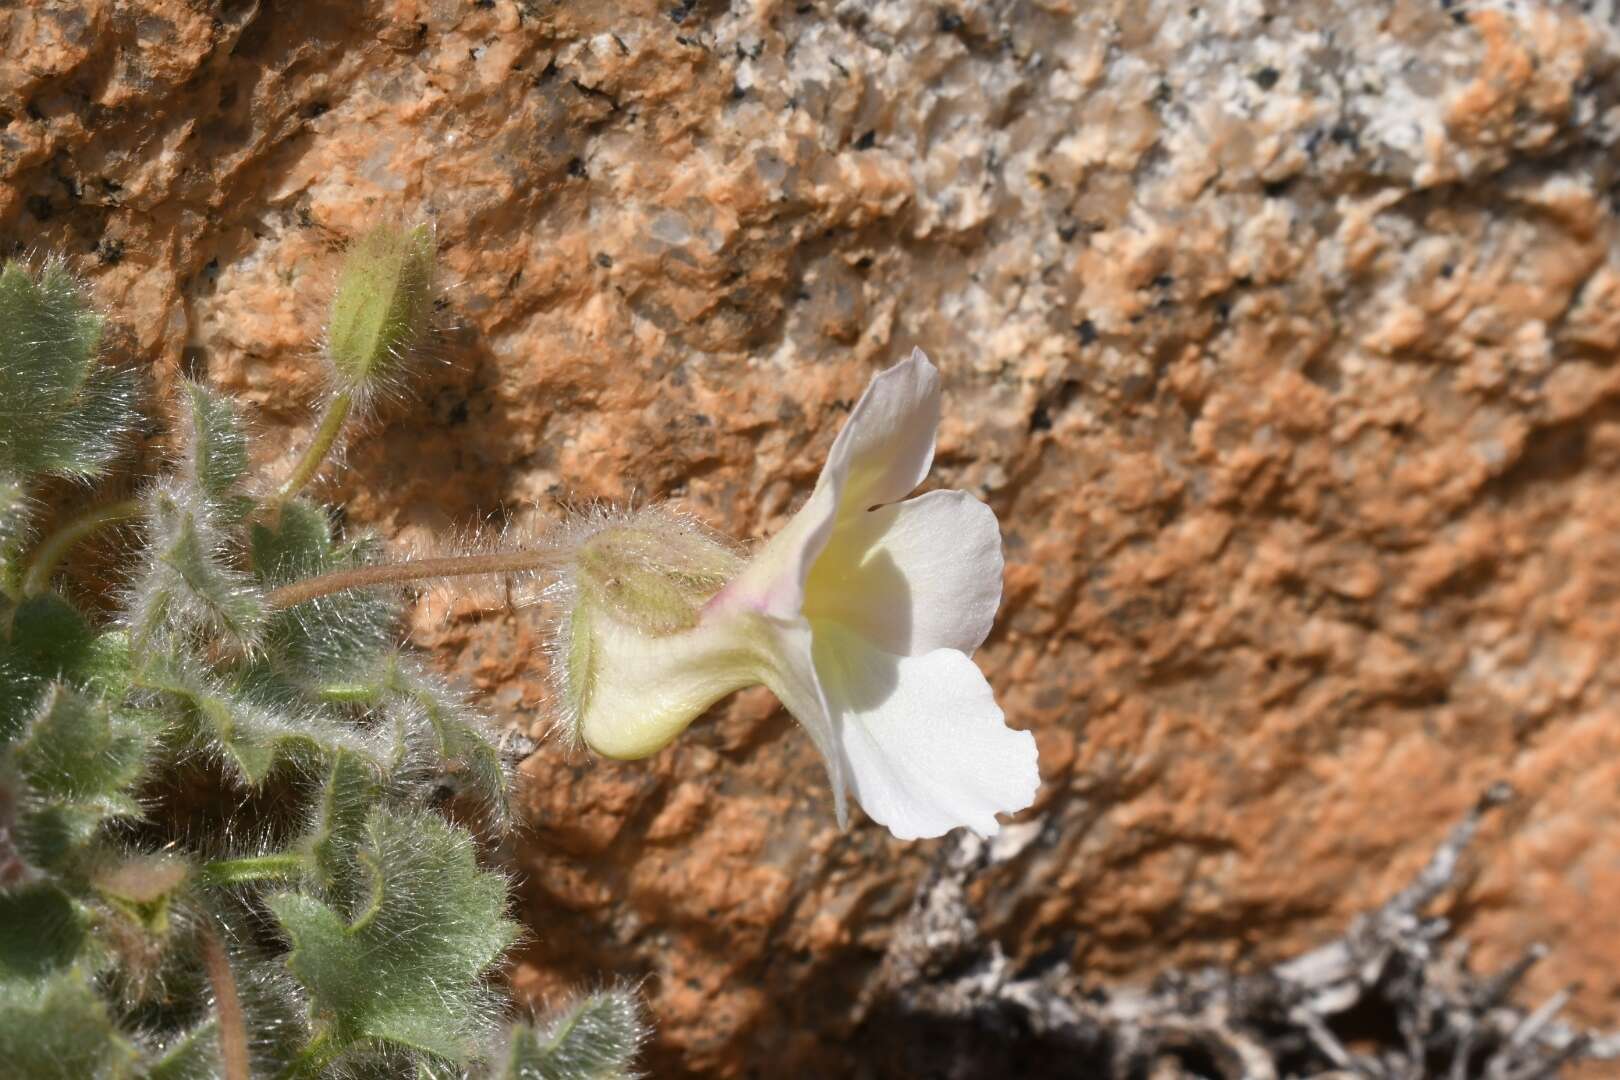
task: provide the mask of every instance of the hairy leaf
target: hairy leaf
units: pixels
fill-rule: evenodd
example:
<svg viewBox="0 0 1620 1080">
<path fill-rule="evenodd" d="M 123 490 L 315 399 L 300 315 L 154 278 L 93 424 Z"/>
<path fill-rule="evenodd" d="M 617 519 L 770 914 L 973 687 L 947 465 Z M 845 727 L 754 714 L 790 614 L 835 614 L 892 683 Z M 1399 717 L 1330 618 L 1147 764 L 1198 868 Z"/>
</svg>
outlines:
<svg viewBox="0 0 1620 1080">
<path fill-rule="evenodd" d="M 289 676 L 307 685 L 371 678 L 397 639 L 399 604 L 389 589 L 357 589 L 321 597 L 273 614 L 265 630 L 268 647 Z M 257 523 L 252 532 L 252 552 L 255 571 L 266 586 L 281 585 L 326 572 L 363 565 L 370 560 L 373 546 L 364 541 L 340 545 L 332 540 L 326 512 L 306 501 L 294 498 L 282 506 L 275 524 Z"/>
<path fill-rule="evenodd" d="M 635 1059 L 650 1032 L 634 991 L 618 986 L 590 994 L 566 1006 L 536 1025 L 515 1024 L 498 1075 L 501 1080 L 624 1080 L 639 1075 L 634 1068 Z"/>
<path fill-rule="evenodd" d="M 23 571 L 23 553 L 33 534 L 32 521 L 34 506 L 28 494 L 28 488 L 22 478 L 12 473 L 0 471 L 0 585 L 12 590 L 19 584 Z"/>
<path fill-rule="evenodd" d="M 269 898 L 268 905 L 292 941 L 289 968 L 310 995 L 321 1037 L 336 1052 L 366 1039 L 456 1062 L 471 1059 L 492 1018 L 490 993 L 481 978 L 513 939 L 513 925 L 504 918 L 505 882 L 497 875 L 477 868 L 470 839 L 432 813 L 374 810 L 355 855 L 367 879 L 367 890 L 355 913 L 348 916 L 308 893 L 286 893 Z"/>
<path fill-rule="evenodd" d="M 182 706 L 182 725 L 191 746 L 219 757 L 249 787 L 263 783 L 278 760 L 291 759 L 311 766 L 340 749 L 372 757 L 371 740 L 317 708 L 301 705 L 294 699 L 275 694 L 255 668 L 211 674 L 183 655 L 170 654 L 153 657 L 137 677 L 137 686 L 166 695 Z"/>
<path fill-rule="evenodd" d="M 210 1020 L 185 1031 L 161 1050 L 143 1073 L 143 1080 L 216 1080 L 221 1074 L 218 1046 L 217 1024 Z"/>
<path fill-rule="evenodd" d="M 507 823 L 506 774 L 499 753 L 484 732 L 484 722 L 475 709 L 441 679 L 400 658 L 391 669 L 387 686 L 395 721 L 402 732 L 398 744 L 411 759 L 401 773 L 423 772 L 436 781 L 451 781 L 472 798 L 496 832 L 504 829 Z"/>
<path fill-rule="evenodd" d="M 365 836 L 368 817 L 381 792 L 374 765 L 349 752 L 340 750 L 334 755 L 320 797 L 307 839 L 314 869 L 315 888 L 318 895 L 339 910 L 352 911 L 365 885 L 356 854 Z"/>
<path fill-rule="evenodd" d="M 16 838 L 18 850 L 36 867 L 64 870 L 96 837 L 103 822 L 114 817 L 137 817 L 141 811 L 131 791 L 146 769 L 148 739 L 140 724 L 110 710 L 104 703 L 59 682 L 51 684 L 24 731 L 10 751 L 11 762 L 28 793 L 18 807 Z"/>
<path fill-rule="evenodd" d="M 69 897 L 52 883 L 42 881 L 0 892 L 0 982 L 12 979 L 37 979 L 72 966 L 86 943 L 86 931 L 82 915 Z"/>
<path fill-rule="evenodd" d="M 36 273 L 15 262 L 0 269 L 0 469 L 18 475 L 41 473 L 86 477 L 99 474 L 116 452 L 135 419 L 133 375 L 100 367 L 93 362 L 103 323 L 85 302 L 82 288 L 61 262 L 53 259 Z"/>
<path fill-rule="evenodd" d="M 37 1080 L 118 1080 L 135 1075 L 138 1050 L 117 1028 L 85 975 L 73 970 L 42 981 L 0 981 L 0 1060 L 9 1075 Z"/>
<path fill-rule="evenodd" d="M 244 476 L 248 463 L 248 447 L 246 435 L 234 402 L 228 397 L 190 380 L 184 380 L 183 390 L 188 422 L 184 477 L 206 497 L 217 503 L 224 502 Z"/>
<path fill-rule="evenodd" d="M 148 741 L 139 725 L 114 713 L 103 703 L 61 683 L 52 685 L 14 751 L 19 771 L 36 797 L 64 800 L 95 808 L 107 815 L 139 813 L 129 792 L 144 770 Z"/>
<path fill-rule="evenodd" d="M 173 483 L 159 483 L 149 495 L 146 515 L 149 540 L 146 569 L 134 586 L 129 621 L 138 643 L 169 631 L 208 633 L 242 649 L 255 646 L 265 617 L 263 597 L 252 579 L 230 567 L 224 558 L 224 544 L 210 518 L 210 510 Z"/>
</svg>

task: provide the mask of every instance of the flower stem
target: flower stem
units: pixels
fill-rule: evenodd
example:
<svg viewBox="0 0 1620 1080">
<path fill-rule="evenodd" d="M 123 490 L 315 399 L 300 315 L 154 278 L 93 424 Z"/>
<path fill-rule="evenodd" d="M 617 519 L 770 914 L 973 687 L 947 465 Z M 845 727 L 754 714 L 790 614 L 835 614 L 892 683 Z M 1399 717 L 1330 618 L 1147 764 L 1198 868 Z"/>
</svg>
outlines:
<svg viewBox="0 0 1620 1080">
<path fill-rule="evenodd" d="M 203 959 L 214 997 L 219 1027 L 220 1058 L 225 1080 L 251 1080 L 247 1033 L 236 983 L 223 944 L 212 928 L 205 926 L 201 932 Z"/>
<path fill-rule="evenodd" d="M 24 596 L 38 595 L 48 590 L 51 578 L 57 566 L 73 546 L 104 527 L 131 519 L 139 514 L 142 504 L 134 497 L 95 507 L 65 524 L 41 543 L 23 577 L 21 586 Z"/>
<path fill-rule="evenodd" d="M 279 486 L 270 500 L 272 504 L 280 504 L 301 490 L 318 472 L 335 443 L 351 411 L 353 404 L 353 391 L 343 390 L 336 393 L 329 401 L 310 443 L 289 477 Z"/>
<path fill-rule="evenodd" d="M 351 589 L 439 578 L 533 571 L 548 566 L 553 556 L 548 551 L 520 551 L 431 558 L 395 563 L 381 564 L 336 571 L 295 582 L 271 591 L 265 599 L 270 610 L 279 610 L 316 598 Z"/>
</svg>

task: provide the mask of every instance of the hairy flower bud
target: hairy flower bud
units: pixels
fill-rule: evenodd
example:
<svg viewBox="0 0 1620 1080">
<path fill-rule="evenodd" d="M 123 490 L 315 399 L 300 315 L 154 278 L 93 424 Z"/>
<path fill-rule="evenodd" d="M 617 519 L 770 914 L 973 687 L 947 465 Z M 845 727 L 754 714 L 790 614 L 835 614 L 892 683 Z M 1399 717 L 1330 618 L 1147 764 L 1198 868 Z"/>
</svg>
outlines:
<svg viewBox="0 0 1620 1080">
<path fill-rule="evenodd" d="M 340 384 L 351 390 L 365 390 L 385 385 L 427 327 L 434 299 L 435 255 L 433 235 L 425 225 L 407 230 L 385 225 L 377 227 L 356 241 L 346 256 L 332 302 L 327 343 L 328 356 Z"/>
</svg>

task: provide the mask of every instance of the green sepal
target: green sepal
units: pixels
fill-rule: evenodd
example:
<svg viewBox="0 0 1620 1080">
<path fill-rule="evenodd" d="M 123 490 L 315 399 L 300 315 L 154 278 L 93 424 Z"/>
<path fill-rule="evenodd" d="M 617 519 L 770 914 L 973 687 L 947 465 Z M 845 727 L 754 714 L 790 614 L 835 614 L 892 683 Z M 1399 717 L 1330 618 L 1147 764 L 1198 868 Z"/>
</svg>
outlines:
<svg viewBox="0 0 1620 1080">
<path fill-rule="evenodd" d="M 354 856 L 366 880 L 366 890 L 353 913 L 346 915 L 311 894 L 289 892 L 270 897 L 266 903 L 292 942 L 288 968 L 310 995 L 319 1040 L 333 1057 L 358 1044 L 372 1042 L 400 1050 L 458 1062 L 473 1059 L 493 1020 L 492 998 L 482 978 L 514 938 L 514 925 L 504 918 L 505 881 L 477 866 L 471 839 L 432 813 L 373 810 Z"/>
</svg>

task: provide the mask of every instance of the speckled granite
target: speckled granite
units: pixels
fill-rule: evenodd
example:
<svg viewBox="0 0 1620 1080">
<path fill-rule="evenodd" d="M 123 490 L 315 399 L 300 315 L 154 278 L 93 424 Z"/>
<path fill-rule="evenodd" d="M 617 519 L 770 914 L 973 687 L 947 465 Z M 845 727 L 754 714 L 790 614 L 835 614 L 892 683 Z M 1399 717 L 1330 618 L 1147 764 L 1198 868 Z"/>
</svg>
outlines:
<svg viewBox="0 0 1620 1080">
<path fill-rule="evenodd" d="M 380 216 L 430 216 L 452 281 L 443 340 L 417 393 L 383 411 L 350 455 L 349 518 L 406 544 L 497 512 L 539 528 L 569 499 L 669 497 L 739 536 L 767 535 L 805 494 L 844 412 L 874 370 L 918 343 L 940 362 L 949 395 L 936 482 L 979 492 L 1004 520 L 1008 559 L 1004 612 L 981 657 L 1011 718 L 1041 740 L 1044 832 L 980 897 L 992 932 L 1025 956 L 1061 949 L 1105 980 L 1145 978 L 1168 963 L 1260 961 L 1319 941 L 1402 882 L 1490 780 L 1509 778 L 1524 796 L 1481 845 L 1478 877 L 1457 915 L 1485 961 L 1537 939 L 1552 945 L 1533 990 L 1579 981 L 1578 1019 L 1620 1021 L 1620 259 L 1620 35 L 1612 3 L 1295 0 L 752 3 L 40 1 L 0 5 L 0 246 L 70 252 L 118 320 L 115 346 L 162 385 L 189 369 L 255 404 L 264 454 L 291 460 L 320 377 L 313 351 L 335 244 Z M 521 910 L 536 931 L 512 970 L 518 990 L 538 998 L 596 971 L 642 975 L 661 1030 L 653 1066 L 732 1075 L 843 1072 L 852 1059 L 850 1012 L 929 854 L 863 822 L 838 835 L 816 753 L 765 693 L 750 692 L 646 764 L 599 764 L 550 745 L 524 766 Z M 518 726 L 542 722 L 547 695 L 534 615 L 461 605 L 420 615 L 415 635 Z"/>
</svg>

